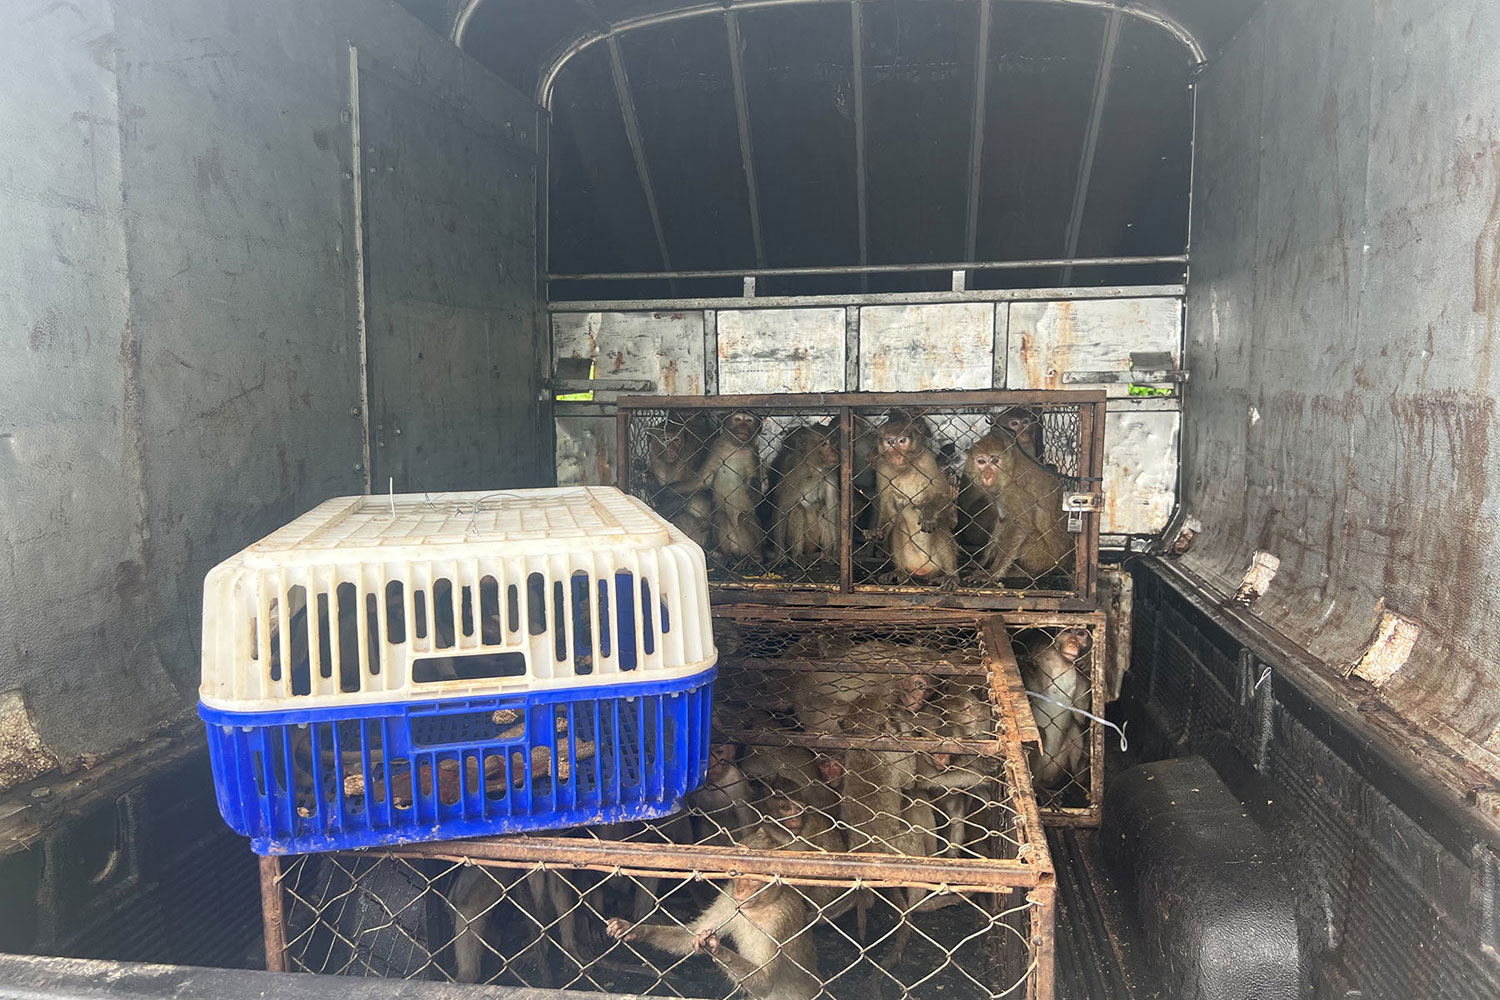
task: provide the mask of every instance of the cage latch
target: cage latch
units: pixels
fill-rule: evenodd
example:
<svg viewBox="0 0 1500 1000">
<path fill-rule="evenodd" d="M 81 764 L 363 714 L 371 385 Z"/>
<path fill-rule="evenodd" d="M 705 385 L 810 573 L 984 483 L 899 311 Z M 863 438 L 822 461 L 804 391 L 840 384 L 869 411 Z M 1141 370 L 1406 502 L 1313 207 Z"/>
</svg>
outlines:
<svg viewBox="0 0 1500 1000">
<path fill-rule="evenodd" d="M 1083 529 L 1083 514 L 1093 512 L 1103 511 L 1103 492 L 1067 492 L 1063 494 L 1062 508 L 1067 514 L 1067 530 L 1073 533 L 1080 533 Z"/>
</svg>

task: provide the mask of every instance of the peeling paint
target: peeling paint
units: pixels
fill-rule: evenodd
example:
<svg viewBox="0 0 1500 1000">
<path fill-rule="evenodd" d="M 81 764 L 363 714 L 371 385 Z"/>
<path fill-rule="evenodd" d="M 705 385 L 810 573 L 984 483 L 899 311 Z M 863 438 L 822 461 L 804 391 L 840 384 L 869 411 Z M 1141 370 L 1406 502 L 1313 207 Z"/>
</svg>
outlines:
<svg viewBox="0 0 1500 1000">
<path fill-rule="evenodd" d="M 1233 600 L 1242 604 L 1251 605 L 1266 593 L 1280 566 L 1280 559 L 1275 555 L 1262 551 L 1255 551 L 1251 564 L 1234 596 Z"/>
<path fill-rule="evenodd" d="M 0 789 L 5 789 L 31 780 L 57 767 L 59 762 L 44 743 L 34 724 L 20 690 L 0 691 Z"/>
<path fill-rule="evenodd" d="M 1378 621 L 1374 639 L 1356 664 L 1352 665 L 1352 673 L 1379 688 L 1383 686 L 1406 664 L 1422 631 L 1419 623 L 1378 607 Z"/>
</svg>

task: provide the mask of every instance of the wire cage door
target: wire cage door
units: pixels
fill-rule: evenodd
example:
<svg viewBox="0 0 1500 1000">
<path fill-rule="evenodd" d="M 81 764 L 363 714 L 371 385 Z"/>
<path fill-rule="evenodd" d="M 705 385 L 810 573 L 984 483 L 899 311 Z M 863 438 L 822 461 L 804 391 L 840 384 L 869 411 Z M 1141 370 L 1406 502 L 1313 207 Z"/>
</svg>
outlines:
<svg viewBox="0 0 1500 1000">
<path fill-rule="evenodd" d="M 705 548 L 715 603 L 906 606 L 1083 611 L 1095 609 L 1103 455 L 1105 393 L 1072 390 L 738 395 L 703 397 L 623 396 L 618 399 L 618 466 L 621 487 L 639 496 Z"/>
</svg>

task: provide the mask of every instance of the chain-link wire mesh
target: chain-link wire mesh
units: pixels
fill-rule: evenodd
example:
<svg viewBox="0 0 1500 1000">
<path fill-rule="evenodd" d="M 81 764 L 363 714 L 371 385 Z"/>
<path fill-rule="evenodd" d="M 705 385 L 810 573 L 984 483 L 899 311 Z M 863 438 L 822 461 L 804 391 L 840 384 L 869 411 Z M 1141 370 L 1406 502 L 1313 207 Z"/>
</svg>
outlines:
<svg viewBox="0 0 1500 1000">
<path fill-rule="evenodd" d="M 1057 402 L 1005 403 L 1006 393 L 987 394 L 985 403 L 930 402 L 935 394 L 915 394 L 903 405 L 859 405 L 857 393 L 832 406 L 721 397 L 673 407 L 637 405 L 621 398 L 622 483 L 706 548 L 711 583 L 758 591 L 823 590 L 893 595 L 934 590 L 1023 600 L 1085 596 L 1097 518 L 1064 510 L 1065 494 L 1094 492 L 1091 424 L 1094 404 L 1069 400 L 1062 391 Z"/>
<path fill-rule="evenodd" d="M 280 885 L 286 913 L 288 970 L 294 971 L 702 998 L 729 998 L 741 985 L 750 997 L 856 998 L 889 997 L 1019 998 L 1031 996 L 1038 967 L 1033 944 L 1036 904 L 1022 887 L 965 893 L 926 886 L 753 876 L 707 871 L 584 871 L 548 864 L 344 854 L 301 856 L 285 860 Z"/>
<path fill-rule="evenodd" d="M 1078 404 L 1031 404 L 1027 406 L 963 408 L 934 405 L 855 409 L 860 435 L 856 443 L 854 580 L 861 587 L 935 585 L 960 591 L 1015 590 L 1039 593 L 1068 593 L 1078 588 L 1077 554 L 1084 521 L 1071 522 L 1063 506 L 1064 494 L 1082 489 L 1080 410 Z"/>
<path fill-rule="evenodd" d="M 1022 710 L 995 680 L 975 623 L 868 624 L 835 619 L 716 619 L 720 671 L 708 781 L 667 819 L 579 828 L 568 835 L 426 845 L 383 856 L 332 855 L 294 859 L 281 876 L 289 969 L 700 997 L 808 997 L 935 996 L 984 998 L 1041 996 L 1050 980 L 1051 870 L 1014 718 Z M 459 863 L 477 853 L 482 864 Z"/>
<path fill-rule="evenodd" d="M 1030 700 L 1040 741 L 1027 746 L 1038 805 L 1046 822 L 1096 822 L 1102 793 L 1103 735 L 1100 724 L 1083 713 L 1103 715 L 1103 673 L 1106 655 L 1102 615 L 1047 616 L 1029 620 L 1024 612 L 1006 615 L 1009 642 Z"/>
</svg>

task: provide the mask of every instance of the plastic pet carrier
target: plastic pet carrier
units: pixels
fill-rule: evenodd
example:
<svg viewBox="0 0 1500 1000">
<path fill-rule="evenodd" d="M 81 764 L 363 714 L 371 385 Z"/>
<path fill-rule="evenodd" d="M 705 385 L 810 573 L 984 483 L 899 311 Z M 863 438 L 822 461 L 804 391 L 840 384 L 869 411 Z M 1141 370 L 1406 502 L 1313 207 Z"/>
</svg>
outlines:
<svg viewBox="0 0 1500 1000">
<path fill-rule="evenodd" d="M 261 855 L 333 850 L 659 817 L 673 811 L 706 775 L 715 660 L 703 553 L 699 547 L 639 501 L 609 487 L 332 499 L 215 568 L 205 580 L 201 715 L 206 724 L 220 810 Z"/>
</svg>

